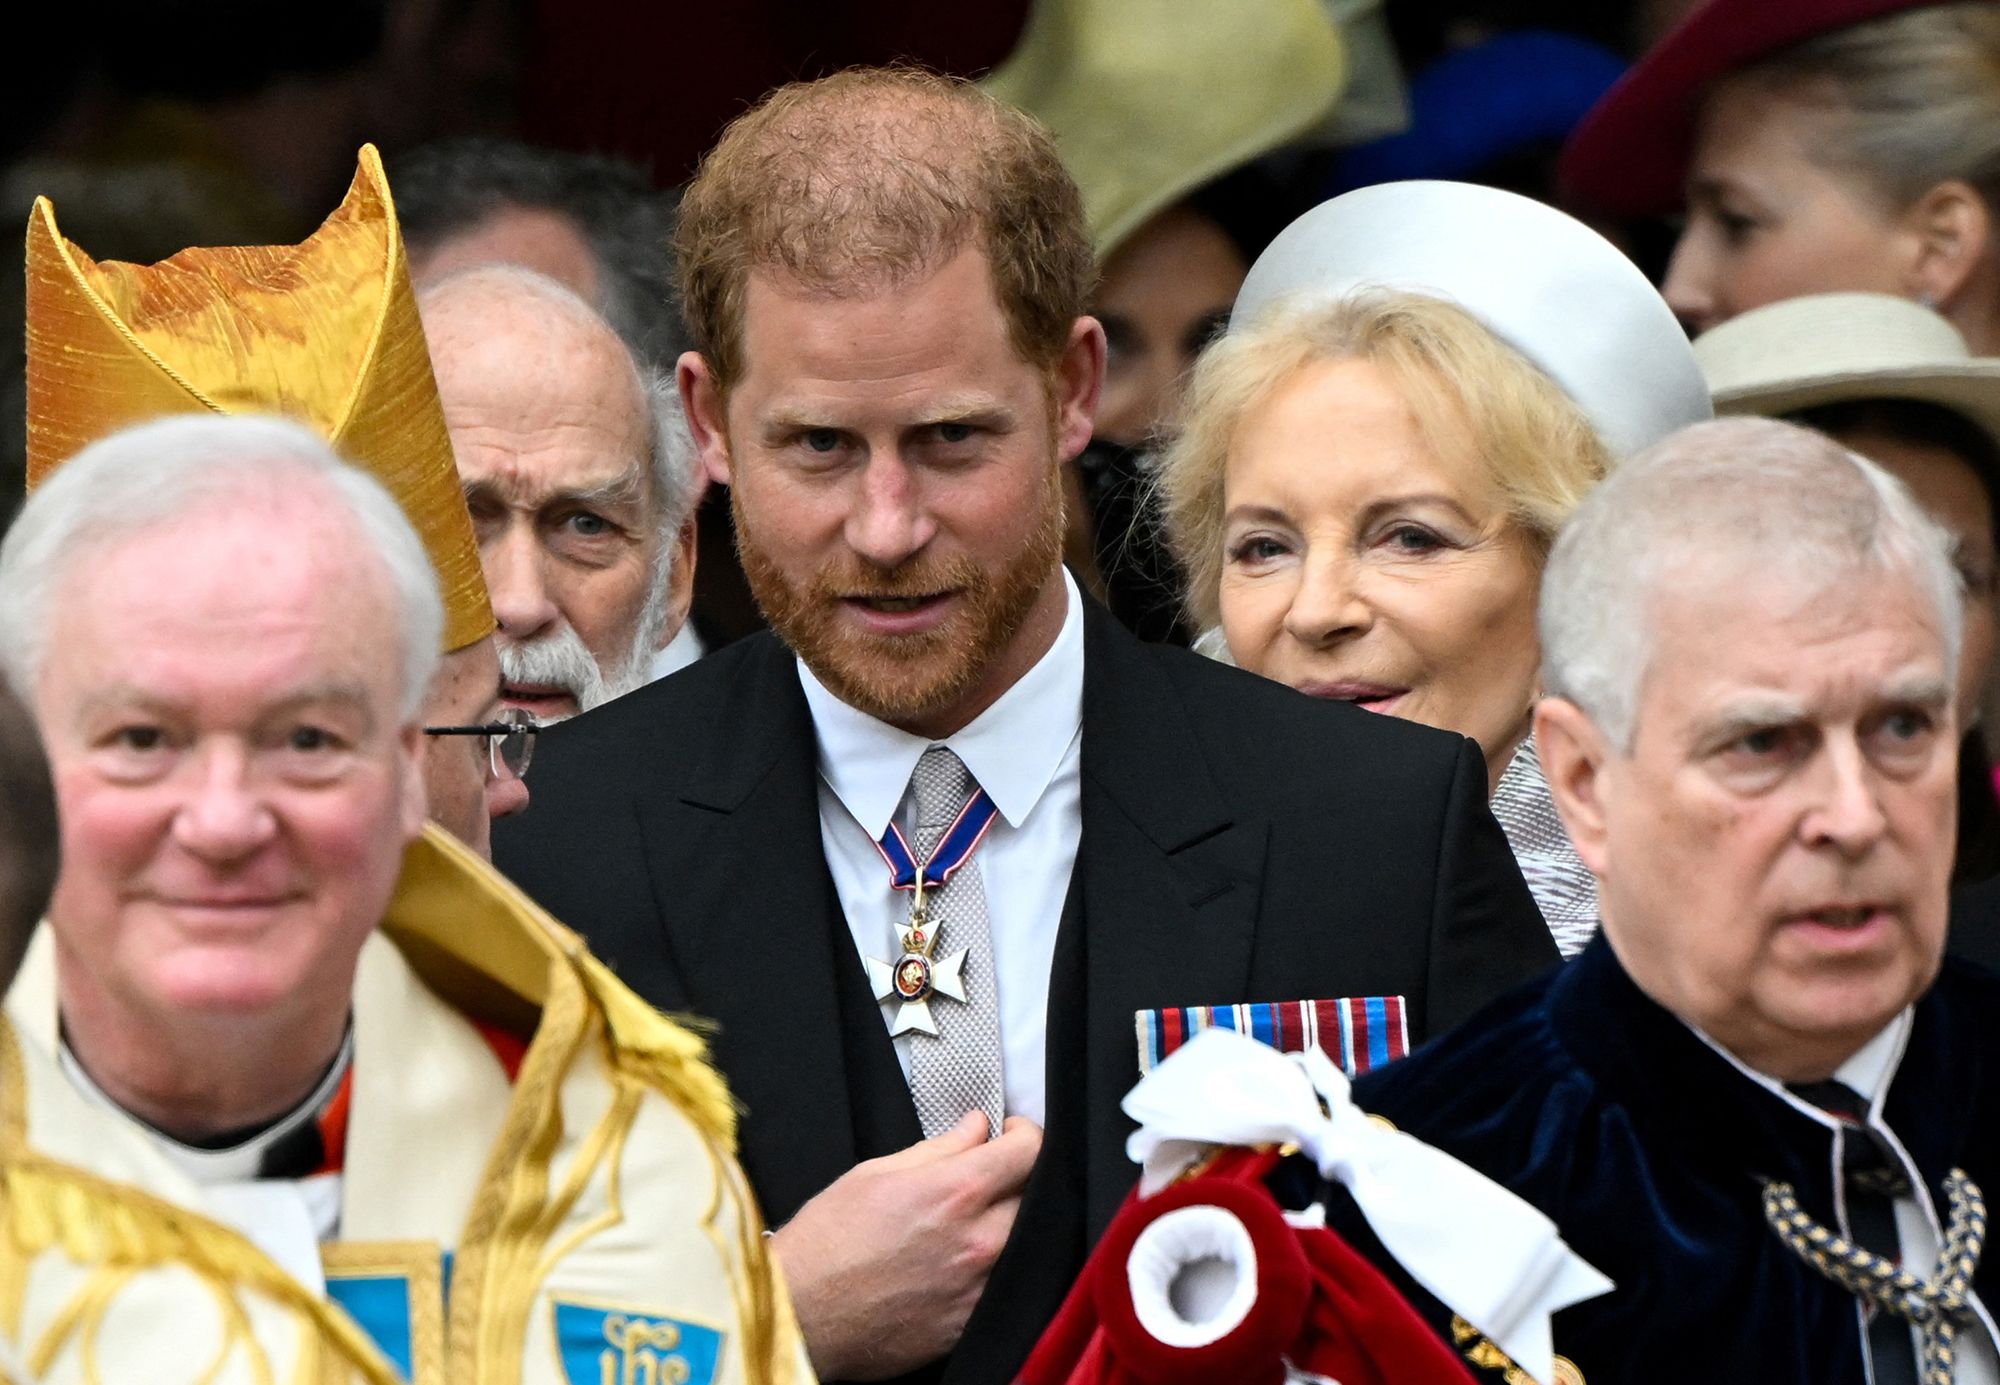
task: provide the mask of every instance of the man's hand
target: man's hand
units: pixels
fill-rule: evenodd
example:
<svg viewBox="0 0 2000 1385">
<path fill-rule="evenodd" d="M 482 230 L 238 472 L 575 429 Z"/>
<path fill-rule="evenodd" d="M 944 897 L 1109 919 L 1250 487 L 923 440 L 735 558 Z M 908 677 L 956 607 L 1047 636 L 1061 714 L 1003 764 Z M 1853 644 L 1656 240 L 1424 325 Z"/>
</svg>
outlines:
<svg viewBox="0 0 2000 1385">
<path fill-rule="evenodd" d="M 855 1167 L 809 1201 L 772 1238 L 815 1370 L 824 1379 L 884 1379 L 938 1358 L 954 1348 L 1013 1224 L 1022 1190 L 1041 1145 L 1041 1129 L 1023 1117 L 1008 1118 L 999 1137 L 988 1140 L 986 1117 L 975 1110 L 944 1134 Z"/>
</svg>

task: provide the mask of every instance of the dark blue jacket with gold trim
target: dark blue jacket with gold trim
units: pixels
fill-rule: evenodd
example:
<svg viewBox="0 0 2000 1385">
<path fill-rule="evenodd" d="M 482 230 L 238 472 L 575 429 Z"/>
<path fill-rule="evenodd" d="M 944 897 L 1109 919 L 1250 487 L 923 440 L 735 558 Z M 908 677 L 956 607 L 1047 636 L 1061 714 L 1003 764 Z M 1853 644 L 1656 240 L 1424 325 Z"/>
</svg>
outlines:
<svg viewBox="0 0 2000 1385">
<path fill-rule="evenodd" d="M 1742 1073 L 1635 986 L 1601 936 L 1570 965 L 1501 999 L 1456 1030 L 1355 1085 L 1358 1104 L 1484 1172 L 1552 1216 L 1570 1246 L 1616 1281 L 1615 1291 L 1557 1314 L 1554 1346 L 1584 1380 L 1626 1382 L 1742 1381 L 1768 1385 L 1860 1385 L 1866 1377 L 1858 1300 L 1799 1259 L 1767 1225 L 1761 1208 L 1764 1185 L 1773 1179 L 1792 1183 L 1804 1211 L 1836 1229 L 1833 1133 Z M 1907 1048 L 1893 1078 L 1883 1117 L 1919 1169 L 1939 1217 L 1947 1216 L 1942 1180 L 1959 1167 L 2000 1204 L 2000 977 L 1948 958 L 1939 980 L 1917 1004 Z M 1986 1255 L 1974 1285 L 1985 1306 L 2000 1307 L 2000 1250 Z M 1397 1275 L 1347 1202 L 1335 1225 Z M 1451 1316 L 1404 1278 L 1398 1284 L 1449 1334 Z M 1455 1334 L 1476 1360 L 1482 1344 L 1461 1324 Z M 1466 1227 L 1466 1254 L 1479 1254 L 1478 1227 Z"/>
</svg>

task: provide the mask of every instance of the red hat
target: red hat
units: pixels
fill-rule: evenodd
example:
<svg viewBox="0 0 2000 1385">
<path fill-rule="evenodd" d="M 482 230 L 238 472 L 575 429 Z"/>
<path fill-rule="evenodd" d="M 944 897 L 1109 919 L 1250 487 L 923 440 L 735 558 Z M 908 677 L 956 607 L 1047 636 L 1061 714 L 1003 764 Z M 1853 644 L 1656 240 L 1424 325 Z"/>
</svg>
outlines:
<svg viewBox="0 0 2000 1385">
<path fill-rule="evenodd" d="M 1564 193 L 1587 210 L 1620 215 L 1660 215 L 1680 208 L 1701 99 L 1713 80 L 1818 35 L 1945 0 L 1708 0 L 1643 56 L 1588 113 L 1564 146 L 1557 173 Z"/>
<path fill-rule="evenodd" d="M 1130 1195 L 1018 1378 L 1018 1385 L 1278 1385 L 1290 1379 L 1323 1377 L 1350 1385 L 1474 1385 L 1470 1371 L 1377 1270 L 1329 1229 L 1292 1225 L 1262 1181 L 1278 1159 L 1272 1152 L 1228 1150 L 1205 1171 L 1146 1198 Z M 1210 1277 L 1206 1310 L 1190 1317 L 1168 1293 L 1176 1271 L 1198 1261 L 1227 1267 L 1222 1278 Z"/>
</svg>

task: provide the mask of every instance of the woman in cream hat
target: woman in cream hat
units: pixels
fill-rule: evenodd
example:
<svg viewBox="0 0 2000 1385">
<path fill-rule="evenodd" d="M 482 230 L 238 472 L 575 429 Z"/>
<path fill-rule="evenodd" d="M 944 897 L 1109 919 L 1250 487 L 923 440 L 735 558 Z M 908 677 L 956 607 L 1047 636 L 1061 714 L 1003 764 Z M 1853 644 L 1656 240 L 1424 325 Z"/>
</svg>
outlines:
<svg viewBox="0 0 2000 1385">
<path fill-rule="evenodd" d="M 1528 732 L 1541 661 L 1535 622 L 1541 565 L 1559 525 L 1615 460 L 1710 414 L 1707 390 L 1675 318 L 1642 274 L 1600 235 L 1554 209 L 1513 194 L 1453 182 L 1409 182 L 1365 188 L 1323 204 L 1285 230 L 1251 269 L 1225 334 L 1196 367 L 1183 431 L 1164 458 L 1161 481 L 1169 542 L 1189 574 L 1188 608 L 1209 650 L 1302 691 L 1472 736 L 1486 754 L 1496 810 L 1561 950 L 1573 955 L 1596 928 L 1596 890 L 1557 820 Z"/>
<path fill-rule="evenodd" d="M 1068 525 L 1064 557 L 1077 576 L 1142 638 L 1182 643 L 1175 576 L 1149 531 L 1131 523 L 1158 430 L 1176 413 L 1187 370 L 1226 317 L 1252 258 L 1298 206 L 1247 165 L 1311 132 L 1335 108 L 1353 67 L 1346 34 L 1323 0 L 1235 0 L 1225 5 L 1188 5 L 1185 0 L 1037 0 L 1016 51 L 983 82 L 991 93 L 1033 114 L 1049 128 L 1081 193 L 1100 273 L 1090 309 L 1106 329 L 1106 370 L 1091 445 L 1064 474 Z M 1264 207 L 1282 200 L 1288 209 L 1267 218 Z"/>
<path fill-rule="evenodd" d="M 1765 303 L 1825 291 L 1876 291 L 1925 302 L 1945 315 L 1978 353 L 2000 353 L 2000 28 L 2000 7 L 1987 0 L 1707 0 L 1645 55 L 1584 120 L 1564 151 L 1559 175 L 1571 199 L 1595 212 L 1633 216 L 1687 214 L 1662 292 L 1697 332 Z"/>
<path fill-rule="evenodd" d="M 1977 724 L 1990 686 L 1996 627 L 1996 510 L 2000 493 L 2000 359 L 1972 357 L 1959 333 L 1937 313 L 1891 294 L 1831 293 L 1785 300 L 1749 311 L 1701 335 L 1693 346 L 1720 412 L 1780 417 L 1818 429 L 1880 464 L 1905 483 L 1952 538 L 1967 601 L 1958 703 L 1961 724 L 1968 728 L 1960 765 L 1961 811 L 1956 875 L 1962 882 L 2000 874 L 2000 801 L 1996 801 L 1991 763 Z"/>
</svg>

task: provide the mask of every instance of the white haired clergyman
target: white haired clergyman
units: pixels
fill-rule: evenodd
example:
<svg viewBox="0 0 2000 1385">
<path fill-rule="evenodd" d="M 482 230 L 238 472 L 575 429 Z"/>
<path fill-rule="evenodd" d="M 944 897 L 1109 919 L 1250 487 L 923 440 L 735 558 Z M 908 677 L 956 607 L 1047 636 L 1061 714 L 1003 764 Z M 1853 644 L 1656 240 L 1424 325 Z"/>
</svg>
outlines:
<svg viewBox="0 0 2000 1385">
<path fill-rule="evenodd" d="M 1641 691 L 1650 668 L 1651 607 L 1678 573 L 1733 574 L 1794 582 L 1809 590 L 1865 567 L 1913 581 L 1934 607 L 1945 638 L 1949 674 L 1955 674 L 1963 633 L 1963 602 L 1948 535 L 1928 517 L 1907 489 L 1880 467 L 1810 430 L 1766 419 L 1734 418 L 1684 428 L 1622 465 L 1583 502 L 1555 544 L 1544 573 L 1539 606 L 1545 692 L 1578 704 L 1621 751 L 1632 746 Z"/>
<path fill-rule="evenodd" d="M 133 427 L 94 443 L 71 458 L 29 497 L 0 548 L 0 670 L 18 696 L 31 702 L 43 659 L 60 633 L 49 628 L 50 611 L 68 574 L 120 540 L 167 527 L 185 516 L 220 502 L 277 501 L 317 487 L 334 513 L 346 515 L 362 540 L 359 546 L 380 560 L 400 614 L 402 660 L 400 713 L 416 720 L 438 665 L 444 611 L 434 571 L 418 535 L 390 494 L 369 475 L 343 461 L 315 434 L 296 424 L 269 417 L 180 415 Z"/>
</svg>

